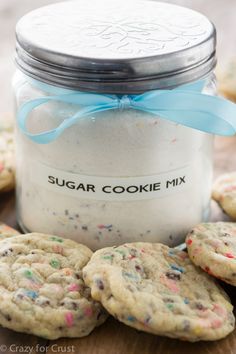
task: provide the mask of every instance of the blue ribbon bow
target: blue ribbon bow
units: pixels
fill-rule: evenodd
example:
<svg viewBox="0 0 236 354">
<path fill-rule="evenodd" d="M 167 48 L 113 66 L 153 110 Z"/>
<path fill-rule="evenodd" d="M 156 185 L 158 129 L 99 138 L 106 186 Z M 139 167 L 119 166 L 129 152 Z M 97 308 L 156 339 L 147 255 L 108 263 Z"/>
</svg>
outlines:
<svg viewBox="0 0 236 354">
<path fill-rule="evenodd" d="M 226 136 L 230 136 L 236 134 L 236 105 L 233 103 L 222 98 L 201 93 L 206 81 L 199 81 L 193 84 L 184 85 L 172 90 L 157 90 L 151 91 L 138 95 L 123 95 L 125 96 L 98 94 L 67 90 L 44 84 L 38 81 L 34 80 L 34 84 L 42 90 L 52 95 L 28 101 L 20 107 L 17 117 L 18 124 L 22 132 L 31 140 L 39 144 L 46 144 L 51 142 L 58 138 L 65 130 L 78 122 L 79 120 L 98 112 L 117 109 L 133 109 L 146 112 L 167 120 L 208 133 Z M 72 116 L 67 118 L 55 129 L 37 134 L 33 134 L 28 131 L 26 125 L 29 114 L 38 107 L 51 101 L 57 101 L 82 106 L 77 113 Z"/>
</svg>

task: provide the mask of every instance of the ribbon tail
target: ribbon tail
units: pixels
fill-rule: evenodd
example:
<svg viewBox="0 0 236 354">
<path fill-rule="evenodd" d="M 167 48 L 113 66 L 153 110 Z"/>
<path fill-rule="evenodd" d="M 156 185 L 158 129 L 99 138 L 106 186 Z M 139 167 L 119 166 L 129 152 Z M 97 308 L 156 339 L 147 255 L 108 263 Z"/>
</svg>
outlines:
<svg viewBox="0 0 236 354">
<path fill-rule="evenodd" d="M 30 101 L 24 104 L 20 109 L 17 116 L 18 124 L 21 131 L 31 140 L 36 143 L 41 144 L 45 144 L 53 142 L 55 140 L 67 129 L 78 122 L 79 120 L 96 113 L 109 110 L 116 108 L 114 103 L 107 104 L 87 107 L 80 109 L 77 113 L 70 117 L 63 120 L 59 126 L 54 129 L 40 133 L 34 134 L 29 132 L 26 125 L 29 115 L 33 110 L 42 105 L 47 103 L 52 100 L 54 101 L 57 99 L 54 97 L 44 97 L 46 98 L 41 98 Z"/>
<path fill-rule="evenodd" d="M 155 115 L 167 120 L 195 129 L 212 134 L 224 136 L 233 136 L 236 132 L 236 105 L 233 103 L 222 98 L 194 92 L 177 91 L 173 92 L 169 91 L 158 96 L 159 101 L 158 104 L 154 101 L 152 96 L 150 101 L 143 104 L 140 103 L 135 105 L 135 108 Z"/>
<path fill-rule="evenodd" d="M 234 127 L 229 123 L 222 119 L 221 117 L 210 114 L 206 112 L 192 111 L 180 111 L 176 112 L 171 111 L 147 111 L 150 113 L 163 119 L 185 126 L 194 129 L 207 133 L 222 136 L 231 136 L 235 135 L 236 131 L 235 127 Z"/>
</svg>

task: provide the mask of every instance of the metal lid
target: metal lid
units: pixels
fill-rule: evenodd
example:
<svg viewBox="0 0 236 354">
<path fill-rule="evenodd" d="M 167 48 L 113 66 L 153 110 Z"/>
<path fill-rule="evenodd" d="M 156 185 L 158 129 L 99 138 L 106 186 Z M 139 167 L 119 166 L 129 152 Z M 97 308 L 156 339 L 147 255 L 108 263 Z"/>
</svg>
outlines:
<svg viewBox="0 0 236 354">
<path fill-rule="evenodd" d="M 23 17 L 18 23 L 16 28 L 17 48 L 16 61 L 21 70 L 29 76 L 51 84 L 69 88 L 97 92 L 124 93 L 137 93 L 153 89 L 173 87 L 185 83 L 196 80 L 207 75 L 215 65 L 216 34 L 214 25 L 203 15 L 187 8 L 165 3 L 149 1 L 137 1 L 115 2 L 111 0 L 96 1 L 79 0 L 53 4 L 33 11 Z"/>
</svg>

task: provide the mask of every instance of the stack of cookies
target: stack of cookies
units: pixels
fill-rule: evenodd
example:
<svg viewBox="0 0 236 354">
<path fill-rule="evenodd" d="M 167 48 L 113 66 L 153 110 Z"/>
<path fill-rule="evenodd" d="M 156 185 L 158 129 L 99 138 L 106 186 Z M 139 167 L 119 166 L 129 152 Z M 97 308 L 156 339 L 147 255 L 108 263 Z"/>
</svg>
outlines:
<svg viewBox="0 0 236 354">
<path fill-rule="evenodd" d="M 201 224 L 190 232 L 186 240 L 189 253 L 160 244 L 142 243 L 132 243 L 101 249 L 94 253 L 85 246 L 68 239 L 38 233 L 19 235 L 12 229 L 2 226 L 0 245 L 0 325 L 17 331 L 34 334 L 49 339 L 55 339 L 61 337 L 80 337 L 88 335 L 95 327 L 101 325 L 110 314 L 127 325 L 146 332 L 190 341 L 209 340 L 216 340 L 224 337 L 233 331 L 235 323 L 233 308 L 227 295 L 213 277 L 220 278 L 229 283 L 236 285 L 236 244 L 234 240 L 236 232 L 236 225 L 229 223 Z"/>
</svg>

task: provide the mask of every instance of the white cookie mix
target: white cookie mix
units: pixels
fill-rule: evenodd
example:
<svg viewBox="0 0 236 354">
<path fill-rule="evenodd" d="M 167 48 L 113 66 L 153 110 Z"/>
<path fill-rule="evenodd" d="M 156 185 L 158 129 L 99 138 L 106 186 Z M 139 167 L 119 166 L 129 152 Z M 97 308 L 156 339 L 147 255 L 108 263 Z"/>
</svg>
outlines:
<svg viewBox="0 0 236 354">
<path fill-rule="evenodd" d="M 72 238 L 87 245 L 93 249 L 134 240 L 141 241 L 158 241 L 174 245 L 183 241 L 184 234 L 194 225 L 206 219 L 209 214 L 209 203 L 211 187 L 213 136 L 162 120 L 157 117 L 131 110 L 100 113 L 84 119 L 64 132 L 56 141 L 45 145 L 35 144 L 18 132 L 18 164 L 17 178 L 18 184 L 18 207 L 21 226 L 28 231 L 38 230 Z M 37 183 L 37 174 L 31 162 L 36 163 L 59 170 L 58 175 L 68 172 L 77 175 L 87 175 L 92 177 L 130 177 L 131 182 L 135 177 L 154 176 L 159 183 L 160 174 L 171 175 L 176 169 L 176 178 L 183 177 L 179 171 L 187 167 L 191 173 L 186 176 L 186 188 L 181 191 L 172 187 L 172 192 L 159 198 L 151 195 L 149 200 L 117 201 L 114 195 L 114 201 L 93 200 L 74 196 L 49 189 L 50 185 Z M 49 130 L 58 125 L 62 120 L 78 111 L 79 107 L 56 102 L 45 105 L 31 113 L 29 129 L 34 132 Z M 32 99 L 46 94 L 23 81 L 23 85 L 18 89 L 17 102 L 18 106 L 22 105 L 30 95 Z"/>
</svg>

